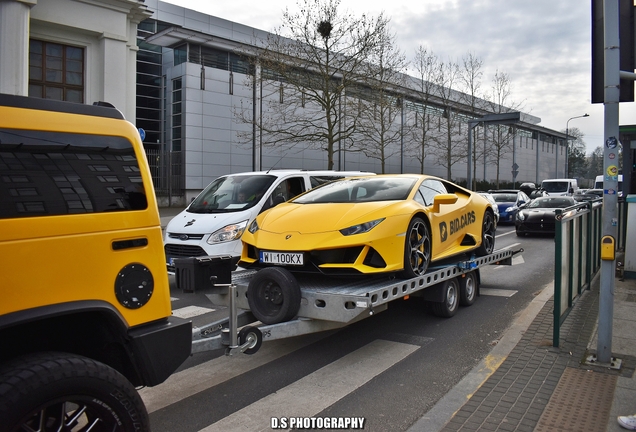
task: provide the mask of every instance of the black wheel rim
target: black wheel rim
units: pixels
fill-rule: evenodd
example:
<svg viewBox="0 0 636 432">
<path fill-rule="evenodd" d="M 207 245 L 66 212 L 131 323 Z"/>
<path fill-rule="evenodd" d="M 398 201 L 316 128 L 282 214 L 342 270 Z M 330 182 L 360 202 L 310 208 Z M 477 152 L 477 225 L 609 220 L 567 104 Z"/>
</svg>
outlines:
<svg viewBox="0 0 636 432">
<path fill-rule="evenodd" d="M 487 253 L 491 253 L 494 249 L 494 245 L 495 235 L 496 228 L 494 222 L 494 218 L 490 212 L 486 212 L 484 216 L 483 229 L 483 237 L 482 241 L 484 244 L 484 248 Z"/>
<path fill-rule="evenodd" d="M 16 431 L 49 432 L 47 431 L 81 432 L 85 431 L 98 432 L 107 431 L 111 432 L 124 431 L 124 427 L 115 420 L 107 404 L 94 398 L 88 398 L 81 396 L 75 396 L 53 401 L 29 415 Z"/>
<path fill-rule="evenodd" d="M 255 300 L 259 307 L 259 310 L 263 311 L 267 315 L 274 315 L 280 311 L 282 307 L 284 299 L 284 295 L 281 288 L 277 283 L 271 282 L 264 282 L 259 285 L 255 291 Z"/>
<path fill-rule="evenodd" d="M 416 221 L 412 226 L 408 236 L 409 258 L 410 268 L 415 275 L 421 275 L 425 273 L 430 259 L 431 249 L 431 241 L 426 224 L 421 221 Z"/>
</svg>

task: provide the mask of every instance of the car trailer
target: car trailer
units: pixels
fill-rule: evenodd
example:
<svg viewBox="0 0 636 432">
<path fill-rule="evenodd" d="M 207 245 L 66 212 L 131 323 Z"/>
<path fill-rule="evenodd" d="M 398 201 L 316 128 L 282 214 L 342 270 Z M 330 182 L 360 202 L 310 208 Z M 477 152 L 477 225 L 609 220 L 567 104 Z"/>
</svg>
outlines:
<svg viewBox="0 0 636 432">
<path fill-rule="evenodd" d="M 524 249 L 498 251 L 482 257 L 460 257 L 430 268 L 423 276 L 402 280 L 389 275 L 366 277 L 340 277 L 310 274 L 294 274 L 281 267 L 269 267 L 258 270 L 232 270 L 231 256 L 208 256 L 175 259 L 175 273 L 177 288 L 185 292 L 204 292 L 214 305 L 225 306 L 229 309 L 229 317 L 193 329 L 192 353 L 202 352 L 225 348 L 227 356 L 239 353 L 253 354 L 258 351 L 263 341 L 280 339 L 341 328 L 386 310 L 389 302 L 400 298 L 421 297 L 430 305 L 430 309 L 436 316 L 449 317 L 454 315 L 459 305 L 470 306 L 479 294 L 479 269 L 486 265 L 511 265 L 513 256 Z"/>
</svg>

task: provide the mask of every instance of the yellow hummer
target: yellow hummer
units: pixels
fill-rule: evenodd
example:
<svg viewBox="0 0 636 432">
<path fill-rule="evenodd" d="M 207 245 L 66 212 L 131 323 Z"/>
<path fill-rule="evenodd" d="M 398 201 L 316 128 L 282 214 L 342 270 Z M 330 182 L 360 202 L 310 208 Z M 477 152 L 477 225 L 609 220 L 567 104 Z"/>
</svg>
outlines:
<svg viewBox="0 0 636 432">
<path fill-rule="evenodd" d="M 159 215 L 149 168 L 138 130 L 115 108 L 105 103 L 87 105 L 1 94 L 0 100 L 0 309 L 0 422 L 3 430 L 52 430 L 130 431 L 149 430 L 148 414 L 135 387 L 158 385 L 175 371 L 191 353 L 192 323 L 172 316 Z"/>
</svg>

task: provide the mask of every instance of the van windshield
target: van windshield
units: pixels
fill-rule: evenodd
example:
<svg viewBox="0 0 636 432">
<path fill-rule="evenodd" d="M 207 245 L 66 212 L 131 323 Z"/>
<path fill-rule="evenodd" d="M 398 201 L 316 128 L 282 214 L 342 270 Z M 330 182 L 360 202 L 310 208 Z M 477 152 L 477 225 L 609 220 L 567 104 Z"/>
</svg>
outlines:
<svg viewBox="0 0 636 432">
<path fill-rule="evenodd" d="M 544 182 L 542 183 L 542 187 L 545 191 L 549 193 L 552 192 L 554 193 L 559 192 L 567 192 L 568 190 L 569 182 L 565 181 L 551 181 L 549 182 Z"/>
<path fill-rule="evenodd" d="M 259 203 L 276 178 L 275 176 L 263 174 L 264 175 L 240 175 L 221 177 L 215 180 L 206 187 L 193 201 L 186 211 L 193 213 L 221 213 L 241 211 L 252 207 Z"/>
</svg>

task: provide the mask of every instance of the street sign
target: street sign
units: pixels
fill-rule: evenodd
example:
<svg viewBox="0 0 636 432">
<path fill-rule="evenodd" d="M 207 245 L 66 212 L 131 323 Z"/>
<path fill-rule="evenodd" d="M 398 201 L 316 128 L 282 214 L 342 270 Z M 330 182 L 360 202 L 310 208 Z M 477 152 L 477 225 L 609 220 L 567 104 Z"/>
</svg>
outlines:
<svg viewBox="0 0 636 432">
<path fill-rule="evenodd" d="M 511 172 L 514 180 L 515 177 L 516 178 L 519 172 L 518 170 L 512 170 Z"/>
</svg>

